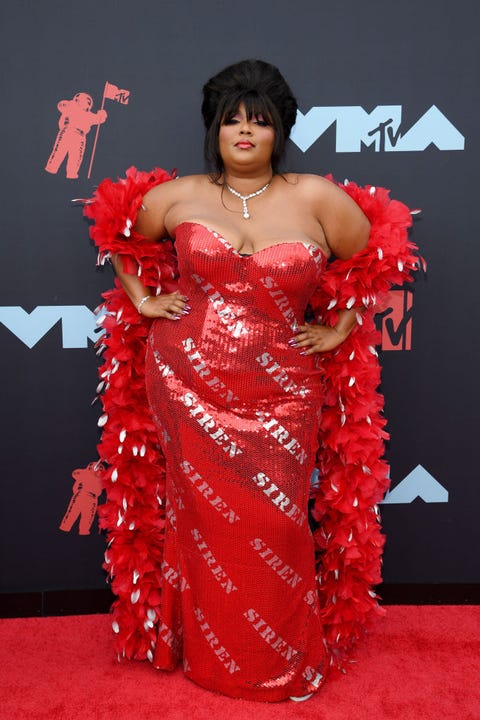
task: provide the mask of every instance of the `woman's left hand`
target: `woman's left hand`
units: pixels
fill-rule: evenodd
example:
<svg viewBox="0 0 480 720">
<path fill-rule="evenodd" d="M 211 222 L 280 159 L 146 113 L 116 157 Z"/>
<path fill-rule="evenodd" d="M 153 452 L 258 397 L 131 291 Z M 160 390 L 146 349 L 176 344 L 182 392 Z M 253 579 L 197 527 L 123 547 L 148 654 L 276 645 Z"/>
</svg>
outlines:
<svg viewBox="0 0 480 720">
<path fill-rule="evenodd" d="M 310 355 L 315 353 L 331 351 L 340 345 L 350 333 L 342 333 L 332 327 L 315 324 L 298 325 L 296 336 L 288 343 L 294 347 L 301 350 L 301 355 Z"/>
</svg>

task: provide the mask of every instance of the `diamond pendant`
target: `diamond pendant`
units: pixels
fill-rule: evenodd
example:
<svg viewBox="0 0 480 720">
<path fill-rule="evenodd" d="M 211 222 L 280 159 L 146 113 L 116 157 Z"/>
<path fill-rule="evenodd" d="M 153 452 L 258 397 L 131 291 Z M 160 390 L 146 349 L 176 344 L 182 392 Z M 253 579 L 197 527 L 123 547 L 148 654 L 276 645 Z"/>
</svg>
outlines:
<svg viewBox="0 0 480 720">
<path fill-rule="evenodd" d="M 243 210 L 243 219 L 249 219 L 250 215 L 248 211 L 247 201 L 261 194 L 266 191 L 269 186 L 271 181 L 269 181 L 266 185 L 257 191 L 244 196 L 234 189 L 227 183 L 224 183 L 229 191 L 230 192 L 237 197 L 242 200 Z"/>
</svg>

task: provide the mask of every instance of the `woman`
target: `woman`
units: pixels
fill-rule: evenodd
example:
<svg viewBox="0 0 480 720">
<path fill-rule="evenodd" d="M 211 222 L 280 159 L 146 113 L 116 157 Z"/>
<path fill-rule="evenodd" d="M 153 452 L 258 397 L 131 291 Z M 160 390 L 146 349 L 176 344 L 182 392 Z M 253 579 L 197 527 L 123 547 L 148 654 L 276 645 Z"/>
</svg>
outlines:
<svg viewBox="0 0 480 720">
<path fill-rule="evenodd" d="M 384 437 L 374 345 L 373 309 L 376 294 L 407 278 L 415 262 L 405 233 L 410 221 L 408 209 L 387 199 L 385 191 L 348 187 L 346 192 L 324 177 L 279 173 L 278 166 L 298 107 L 278 69 L 262 61 L 245 61 L 225 69 L 205 85 L 202 110 L 206 126 L 206 155 L 214 172 L 175 180 L 160 170 L 148 175 L 130 171 L 125 181 L 102 183 L 86 213 L 97 221 L 92 233 L 104 259 L 111 256 L 120 284 L 107 295 L 105 389 L 101 457 L 109 463 L 108 500 L 101 517 L 111 536 L 106 559 L 117 595 L 114 626 L 127 657 L 148 657 L 156 668 L 171 669 L 182 659 L 186 675 L 202 686 L 233 696 L 259 700 L 305 699 L 322 685 L 329 666 L 338 664 L 377 607 L 371 584 L 379 582 L 379 561 L 383 542 L 378 529 L 376 505 L 387 485 L 386 465 L 381 461 Z M 316 544 L 322 560 L 316 575 L 314 544 L 307 517 L 311 475 L 317 461 L 323 478 L 315 493 Z M 145 374 L 141 357 L 148 332 Z M 309 305 L 316 321 L 304 322 Z M 174 238 L 177 269 L 171 244 L 161 239 Z"/>
</svg>

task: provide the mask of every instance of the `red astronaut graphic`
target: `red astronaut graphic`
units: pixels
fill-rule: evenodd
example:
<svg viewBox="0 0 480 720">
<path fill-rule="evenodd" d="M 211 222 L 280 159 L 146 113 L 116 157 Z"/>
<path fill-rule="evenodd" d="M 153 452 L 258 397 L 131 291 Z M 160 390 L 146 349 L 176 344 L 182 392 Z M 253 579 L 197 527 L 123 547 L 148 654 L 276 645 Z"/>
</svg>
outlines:
<svg viewBox="0 0 480 720">
<path fill-rule="evenodd" d="M 92 112 L 93 99 L 87 93 L 79 92 L 70 100 L 62 100 L 56 105 L 61 115 L 59 121 L 59 131 L 55 140 L 52 152 L 44 170 L 53 174 L 57 173 L 64 159 L 67 158 L 66 167 L 66 178 L 71 179 L 76 179 L 83 159 L 86 145 L 86 137 L 92 126 L 104 123 L 107 118 L 107 113 L 103 108 L 96 112 Z"/>
<path fill-rule="evenodd" d="M 128 105 L 130 97 L 130 91 L 119 87 L 107 81 L 105 85 L 100 109 L 96 112 L 92 112 L 93 100 L 89 94 L 81 92 L 75 94 L 71 100 L 63 100 L 58 103 L 57 107 L 61 115 L 59 122 L 59 129 L 51 155 L 44 170 L 53 174 L 57 173 L 64 159 L 67 158 L 66 167 L 66 178 L 71 179 L 76 179 L 84 156 L 86 144 L 86 137 L 93 125 L 97 126 L 87 177 L 90 178 L 100 127 L 108 117 L 104 109 L 105 101 L 109 100 L 124 105 Z"/>
<path fill-rule="evenodd" d="M 102 481 L 105 470 L 104 466 L 100 463 L 91 462 L 84 468 L 80 468 L 73 471 L 72 476 L 75 480 L 73 487 L 73 494 L 66 512 L 58 529 L 68 532 L 71 530 L 74 523 L 79 517 L 79 535 L 88 535 L 94 519 L 98 503 L 98 498 L 103 489 L 103 485 Z"/>
</svg>

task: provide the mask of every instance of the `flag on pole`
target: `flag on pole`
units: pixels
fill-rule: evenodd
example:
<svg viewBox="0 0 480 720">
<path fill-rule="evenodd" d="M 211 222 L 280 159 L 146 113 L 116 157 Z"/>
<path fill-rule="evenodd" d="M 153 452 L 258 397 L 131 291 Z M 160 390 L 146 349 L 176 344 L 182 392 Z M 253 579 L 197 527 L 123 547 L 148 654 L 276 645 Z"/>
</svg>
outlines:
<svg viewBox="0 0 480 720">
<path fill-rule="evenodd" d="M 105 99 L 116 101 L 122 104 L 127 105 L 129 101 L 130 91 L 123 89 L 118 88 L 116 85 L 112 84 L 107 81 L 105 85 L 104 96 Z"/>
<path fill-rule="evenodd" d="M 115 85 L 106 81 L 102 101 L 101 109 L 103 112 L 106 98 L 107 99 L 118 102 L 124 105 L 128 105 L 130 96 L 130 91 L 119 88 Z M 97 144 L 101 122 L 98 122 L 92 152 L 87 178 L 90 178 Z"/>
</svg>

